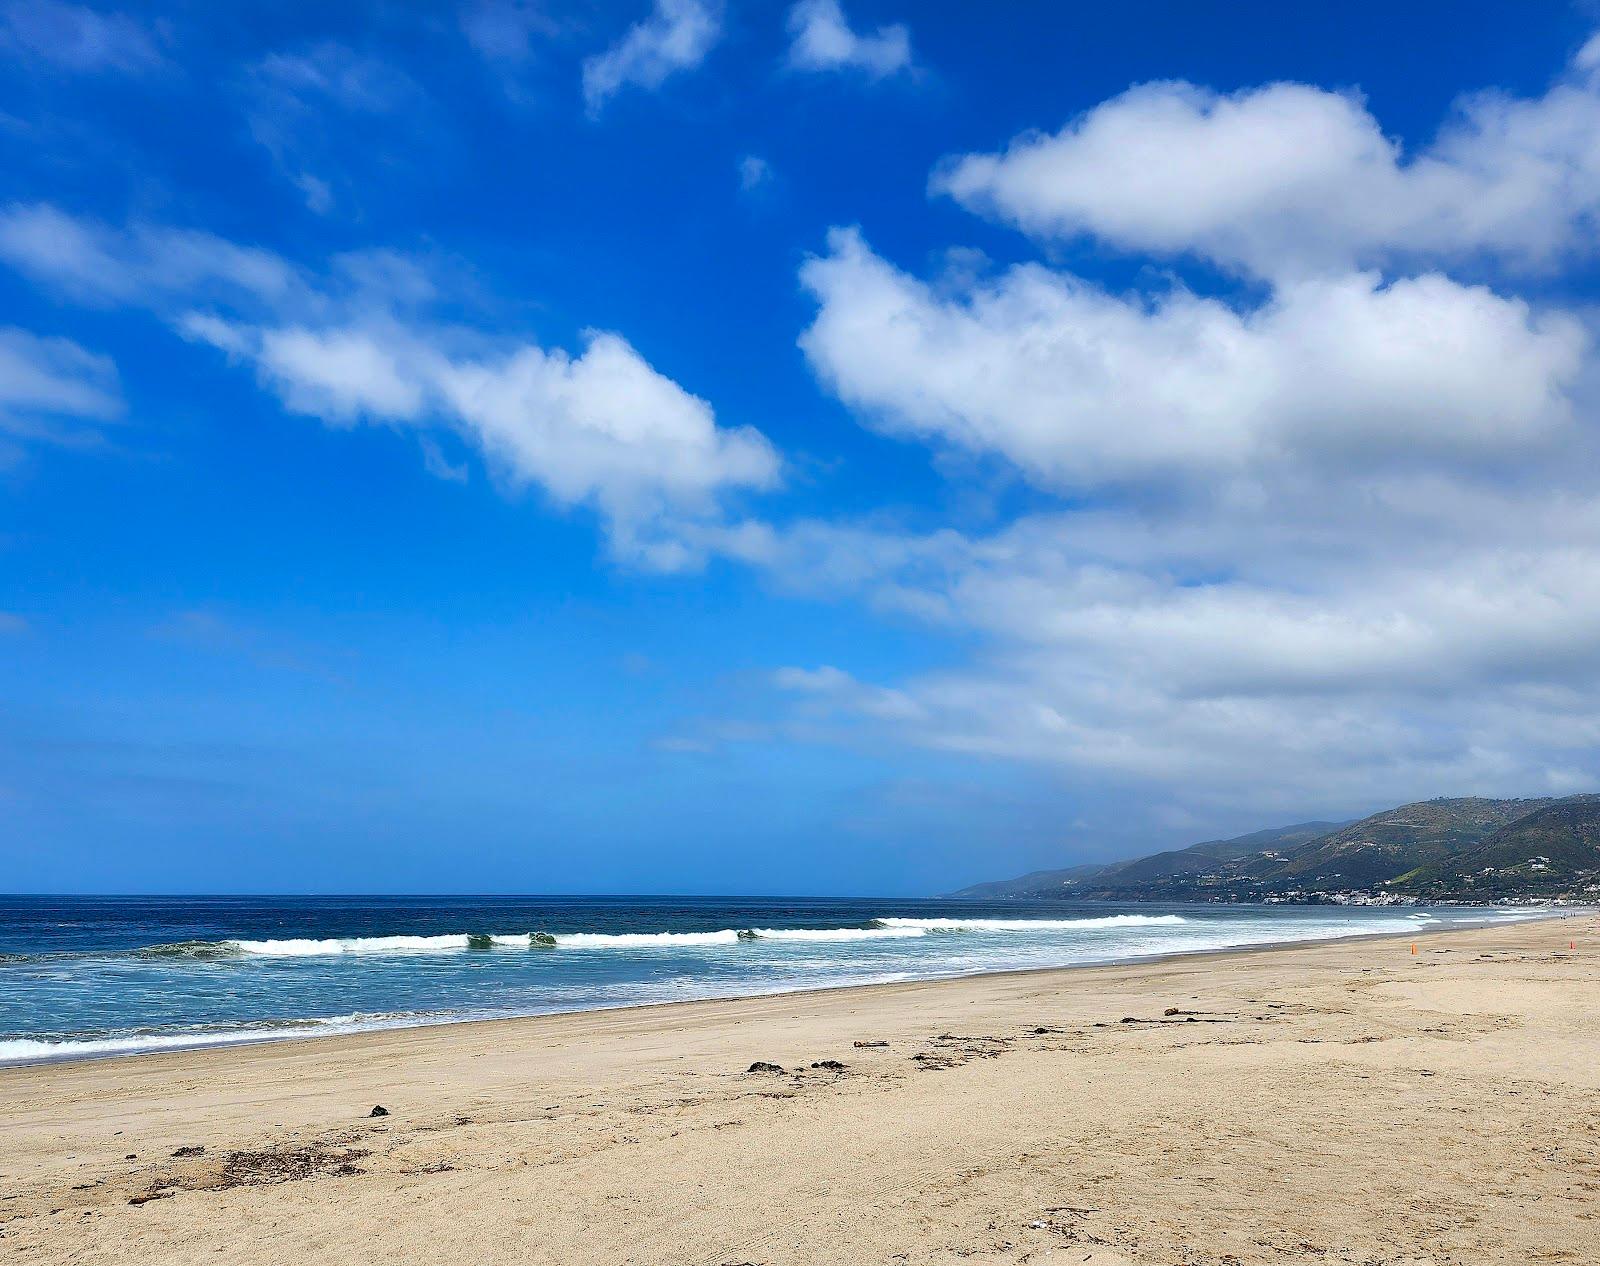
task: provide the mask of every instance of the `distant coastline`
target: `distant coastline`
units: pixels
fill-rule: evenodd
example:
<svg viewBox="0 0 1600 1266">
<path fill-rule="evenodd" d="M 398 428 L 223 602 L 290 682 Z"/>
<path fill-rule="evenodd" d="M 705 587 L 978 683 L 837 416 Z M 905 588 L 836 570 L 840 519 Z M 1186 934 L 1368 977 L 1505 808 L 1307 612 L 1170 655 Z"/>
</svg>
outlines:
<svg viewBox="0 0 1600 1266">
<path fill-rule="evenodd" d="M 1472 905 L 1586 905 L 1600 902 L 1600 794 L 1557 798 L 1498 800 L 1474 797 L 1413 802 L 1348 823 L 1308 822 L 1210 841 L 1121 862 L 1083 865 L 977 884 L 947 895 L 967 899 L 1076 899 L 1365 906 Z"/>
</svg>

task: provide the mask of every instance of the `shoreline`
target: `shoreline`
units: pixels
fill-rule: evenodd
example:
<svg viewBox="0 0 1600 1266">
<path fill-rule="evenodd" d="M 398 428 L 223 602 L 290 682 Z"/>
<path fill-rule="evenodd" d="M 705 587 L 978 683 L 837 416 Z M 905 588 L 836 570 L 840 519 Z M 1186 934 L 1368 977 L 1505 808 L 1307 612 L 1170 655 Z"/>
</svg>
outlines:
<svg viewBox="0 0 1600 1266">
<path fill-rule="evenodd" d="M 355 1024 L 341 1028 L 340 1017 L 306 1017 L 283 1021 L 280 1031 L 243 1029 L 237 1035 L 221 1034 L 210 1042 L 198 1034 L 158 1046 L 100 1051 L 68 1051 L 0 1059 L 0 1075 L 8 1069 L 225 1051 L 256 1046 L 324 1042 L 370 1034 L 388 1034 L 482 1025 L 513 1024 L 556 1017 L 659 1009 L 700 1004 L 878 989 L 902 985 L 927 984 L 1061 972 L 1076 972 L 1254 952 L 1268 952 L 1379 939 L 1463 932 L 1492 927 L 1570 918 L 1600 913 L 1599 907 L 1517 907 L 1451 907 L 1486 911 L 1483 919 L 1446 926 L 1351 932 L 1332 937 L 1288 939 L 1134 955 L 1098 961 L 1033 967 L 982 969 L 967 972 L 845 984 L 819 984 L 754 991 L 492 1016 L 421 1018 L 389 1024 Z M 112 1042 L 118 1039 L 84 1038 L 62 1042 Z M 0 1038 L 0 1047 L 7 1041 L 40 1041 L 29 1037 Z"/>
<path fill-rule="evenodd" d="M 436 1261 L 440 1241 L 462 1257 L 550 1266 L 683 1263 L 793 1266 L 1065 1260 L 1099 1266 L 1259 1266 L 1291 1260 L 1419 1266 L 1423 1263 L 1600 1259 L 1593 1193 L 1600 1190 L 1600 1077 L 1591 1036 L 1600 1022 L 1600 917 L 1590 913 L 1417 933 L 1418 955 L 1389 935 L 1214 951 L 1122 965 L 1048 969 L 342 1035 L 322 1039 L 0 1068 L 7 1146 L 0 1154 L 0 1243 L 24 1260 L 100 1264 L 233 1262 L 254 1266 L 333 1260 L 389 1266 Z"/>
</svg>

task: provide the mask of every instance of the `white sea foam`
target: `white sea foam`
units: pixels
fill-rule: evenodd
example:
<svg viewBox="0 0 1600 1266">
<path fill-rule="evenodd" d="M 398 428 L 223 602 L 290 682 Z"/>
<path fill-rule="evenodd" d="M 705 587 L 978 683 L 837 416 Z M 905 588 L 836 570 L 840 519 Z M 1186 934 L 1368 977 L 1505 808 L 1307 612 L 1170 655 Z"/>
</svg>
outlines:
<svg viewBox="0 0 1600 1266">
<path fill-rule="evenodd" d="M 549 948 L 588 949 L 636 949 L 731 945 L 743 941 L 835 943 L 920 937 L 932 932 L 1032 932 L 1174 925 L 1187 922 L 1181 915 L 1116 915 L 1075 919 L 879 918 L 868 927 L 724 929 L 692 932 L 556 933 L 401 935 L 368 937 L 257 939 L 150 947 L 141 954 L 206 959 L 234 954 L 286 958 L 353 955 L 456 953 L 469 950 Z"/>
<path fill-rule="evenodd" d="M 913 938 L 927 935 L 927 928 L 908 926 L 884 926 L 866 928 L 797 929 L 759 928 L 751 930 L 755 939 L 780 941 L 811 942 L 843 942 L 867 940 Z"/>
<path fill-rule="evenodd" d="M 324 1036 L 355 1032 L 375 1028 L 408 1027 L 415 1023 L 402 1018 L 368 1019 L 352 1015 L 290 1024 L 205 1032 L 127 1034 L 95 1038 L 54 1040 L 26 1038 L 0 1039 L 0 1065 L 145 1053 L 166 1050 L 238 1045 L 301 1037 Z"/>
<path fill-rule="evenodd" d="M 471 938 L 467 933 L 430 936 L 398 936 L 320 939 L 244 940 L 233 942 L 244 954 L 280 957 L 301 957 L 346 954 L 417 953 L 435 953 L 470 948 Z M 525 945 L 528 939 L 525 935 L 521 940 Z"/>
<path fill-rule="evenodd" d="M 1178 925 L 1189 921 L 1178 915 L 1115 915 L 1076 919 L 1014 919 L 908 918 L 882 918 L 875 921 L 888 929 L 915 928 L 927 931 L 1018 932 L 1072 930 L 1129 927 Z"/>
<path fill-rule="evenodd" d="M 621 933 L 614 934 L 588 933 L 555 934 L 553 938 L 555 945 L 560 948 L 604 949 L 609 948 L 669 948 L 679 946 L 734 944 L 740 940 L 740 933 L 733 928 L 714 931 L 694 932 Z"/>
<path fill-rule="evenodd" d="M 839 943 L 921 938 L 931 933 L 958 934 L 1097 932 L 1189 926 L 1192 934 L 1214 929 L 1177 914 L 1121 914 L 1076 918 L 1041 918 L 881 917 L 864 927 L 722 929 L 706 931 L 527 933 L 498 934 L 456 933 L 438 935 L 197 942 L 151 947 L 141 954 L 205 959 L 236 955 L 287 958 L 324 956 L 406 954 L 451 954 L 470 951 L 549 950 L 636 950 L 734 946 L 742 942 Z M 1255 942 L 1255 930 L 1245 933 L 1235 925 L 1215 928 L 1218 946 Z M 1302 933 L 1275 919 L 1268 926 L 1272 938 L 1301 939 Z M 1535 918 L 1546 912 L 1523 909 L 1492 912 L 1504 919 Z M 1417 926 L 1433 916 L 1418 912 L 1399 916 L 1394 924 Z M 1310 939 L 1342 934 L 1326 924 L 1306 931 Z"/>
</svg>

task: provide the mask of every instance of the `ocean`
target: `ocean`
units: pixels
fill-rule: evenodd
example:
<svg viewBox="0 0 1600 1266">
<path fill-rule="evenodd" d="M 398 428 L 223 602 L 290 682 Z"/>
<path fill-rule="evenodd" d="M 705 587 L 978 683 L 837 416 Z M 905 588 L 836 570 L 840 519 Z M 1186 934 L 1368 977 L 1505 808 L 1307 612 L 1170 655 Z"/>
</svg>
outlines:
<svg viewBox="0 0 1600 1266">
<path fill-rule="evenodd" d="M 1113 963 L 1170 954 L 1357 935 L 1399 934 L 1443 926 L 1528 916 L 1528 911 L 1396 908 L 748 898 L 258 897 L 130 898 L 0 897 L 0 1063 L 77 1058 L 290 1037 L 1048 967 Z"/>
</svg>

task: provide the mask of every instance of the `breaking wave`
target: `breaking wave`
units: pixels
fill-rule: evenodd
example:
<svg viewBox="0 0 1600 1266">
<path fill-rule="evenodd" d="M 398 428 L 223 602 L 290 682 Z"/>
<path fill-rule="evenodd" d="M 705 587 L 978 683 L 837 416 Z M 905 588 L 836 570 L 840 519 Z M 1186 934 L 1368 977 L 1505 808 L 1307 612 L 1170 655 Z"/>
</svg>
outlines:
<svg viewBox="0 0 1600 1266">
<path fill-rule="evenodd" d="M 211 959 L 237 957 L 244 952 L 237 943 L 229 941 L 209 941 L 192 940 L 188 941 L 152 945 L 134 951 L 135 956 L 149 958 L 180 958 Z"/>
<path fill-rule="evenodd" d="M 640 933 L 586 933 L 554 934 L 549 938 L 556 948 L 604 949 L 613 948 L 662 948 L 728 944 L 735 944 L 742 939 L 741 932 L 732 928 L 717 931 Z"/>
<path fill-rule="evenodd" d="M 663 949 L 734 945 L 743 942 L 835 943 L 921 937 L 933 933 L 1046 932 L 1175 925 L 1187 922 L 1181 915 L 1117 915 L 1094 918 L 1052 919 L 879 918 L 859 927 L 811 928 L 755 928 L 681 932 L 553 933 L 543 931 L 509 934 L 464 933 L 337 938 L 305 938 L 190 941 L 153 945 L 132 952 L 140 957 L 212 960 L 246 957 L 287 958 L 351 955 L 426 954 L 523 949 Z"/>
<path fill-rule="evenodd" d="M 223 960 L 245 958 L 297 958 L 353 955 L 440 954 L 475 951 L 574 949 L 666 949 L 720 946 L 751 942 L 830 943 L 916 938 L 935 933 L 1049 932 L 1180 925 L 1188 921 L 1180 915 L 1117 915 L 1074 919 L 876 918 L 861 926 L 822 928 L 788 928 L 768 927 L 675 932 L 531 932 L 507 934 L 461 933 L 367 937 L 201 940 L 156 944 L 121 953 L 149 959 Z M 25 961 L 33 955 L 0 955 L 6 961 Z"/>
<path fill-rule="evenodd" d="M 874 921 L 887 929 L 920 929 L 928 931 L 973 932 L 1021 932 L 1178 925 L 1189 921 L 1180 915 L 1115 915 L 1075 919 L 969 919 L 947 918 L 884 918 Z"/>
<path fill-rule="evenodd" d="M 926 929 L 914 927 L 892 927 L 886 925 L 861 928 L 852 927 L 825 929 L 783 929 L 767 928 L 751 930 L 752 939 L 804 942 L 840 942 L 918 937 L 926 934 Z"/>
</svg>

